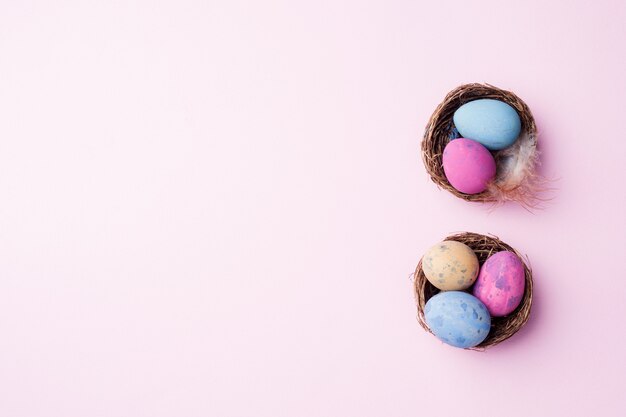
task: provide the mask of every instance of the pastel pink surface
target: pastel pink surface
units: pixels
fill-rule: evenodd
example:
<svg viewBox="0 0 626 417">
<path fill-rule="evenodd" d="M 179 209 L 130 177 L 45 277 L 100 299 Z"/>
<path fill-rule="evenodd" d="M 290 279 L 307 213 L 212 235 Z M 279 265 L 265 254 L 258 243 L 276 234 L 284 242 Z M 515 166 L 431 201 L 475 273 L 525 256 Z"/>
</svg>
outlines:
<svg viewBox="0 0 626 417">
<path fill-rule="evenodd" d="M 484 303 L 491 315 L 495 317 L 499 317 L 504 316 L 514 311 L 520 303 L 523 297 L 525 285 L 525 277 L 524 268 L 522 262 L 514 253 L 506 251 L 501 251 L 490 256 L 481 267 L 479 274 L 473 288 L 473 294 Z"/>
<path fill-rule="evenodd" d="M 495 177 L 496 171 L 496 166 L 494 158 L 486 147 L 476 141 L 464 138 L 459 138 L 449 142 L 445 147 L 442 160 L 444 170 L 446 177 L 452 186 L 459 191 L 468 194 L 474 194 L 479 193 L 485 190 L 489 182 Z"/>
<path fill-rule="evenodd" d="M 626 142 L 620 133 L 626 96 L 625 1 L 371 1 L 133 0 L 123 1 L 0 1 L 0 417 L 405 417 L 446 415 L 464 417 L 624 416 L 626 280 L 616 274 L 626 248 L 626 195 L 623 191 Z M 420 139 L 430 115 L 448 91 L 466 82 L 487 82 L 515 92 L 531 107 L 538 124 L 543 171 L 556 189 L 546 209 L 529 213 L 515 204 L 497 208 L 462 201 L 432 184 L 420 160 Z M 469 352 L 445 346 L 418 326 L 410 276 L 424 251 L 447 235 L 463 230 L 495 234 L 530 258 L 536 282 L 530 323 L 511 339 L 485 352 Z"/>
</svg>

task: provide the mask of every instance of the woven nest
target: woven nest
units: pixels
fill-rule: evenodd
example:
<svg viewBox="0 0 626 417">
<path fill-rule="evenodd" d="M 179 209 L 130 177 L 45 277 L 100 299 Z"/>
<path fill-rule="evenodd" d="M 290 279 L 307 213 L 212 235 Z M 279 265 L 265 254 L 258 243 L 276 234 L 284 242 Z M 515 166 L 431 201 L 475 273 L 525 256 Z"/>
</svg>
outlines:
<svg viewBox="0 0 626 417">
<path fill-rule="evenodd" d="M 481 266 L 492 254 L 501 251 L 510 251 L 516 254 L 524 264 L 525 276 L 525 288 L 523 298 L 516 310 L 504 317 L 491 317 L 491 330 L 485 340 L 470 350 L 482 350 L 498 344 L 512 336 L 525 325 L 529 318 L 532 304 L 533 283 L 531 270 L 520 253 L 513 248 L 496 237 L 467 232 L 447 236 L 444 240 L 458 241 L 470 247 L 475 253 Z M 440 291 L 427 280 L 422 268 L 422 260 L 420 260 L 414 274 L 414 290 L 418 311 L 417 318 L 421 326 L 427 331 L 432 333 L 425 322 L 424 308 L 427 301 Z"/>
<path fill-rule="evenodd" d="M 486 84 L 473 83 L 460 86 L 448 93 L 442 103 L 438 105 L 427 124 L 421 146 L 423 162 L 430 177 L 439 187 L 466 201 L 498 203 L 509 201 L 516 201 L 528 208 L 536 207 L 539 200 L 536 196 L 542 188 L 542 180 L 535 174 L 538 161 L 536 125 L 529 107 L 514 93 Z M 462 105 L 475 99 L 496 99 L 504 102 L 516 109 L 520 117 L 522 126 L 520 135 L 514 144 L 510 147 L 493 153 L 497 168 L 496 177 L 484 192 L 476 194 L 465 194 L 453 188 L 446 178 L 442 163 L 443 150 L 450 140 L 459 137 L 453 123 L 453 114 Z"/>
</svg>

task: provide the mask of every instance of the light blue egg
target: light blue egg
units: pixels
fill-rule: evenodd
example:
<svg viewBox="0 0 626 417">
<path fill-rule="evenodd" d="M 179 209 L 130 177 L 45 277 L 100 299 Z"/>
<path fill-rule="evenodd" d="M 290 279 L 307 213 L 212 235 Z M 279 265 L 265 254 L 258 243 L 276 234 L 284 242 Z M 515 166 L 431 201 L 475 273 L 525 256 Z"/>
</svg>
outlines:
<svg viewBox="0 0 626 417">
<path fill-rule="evenodd" d="M 486 307 L 479 299 L 468 293 L 460 291 L 446 291 L 437 294 L 428 300 L 424 309 L 426 322 L 432 333 L 441 341 L 452 346 L 462 348 L 470 348 L 479 345 L 488 335 L 491 323 L 491 319 Z"/>
<path fill-rule="evenodd" d="M 512 145 L 518 137 L 521 131 L 521 120 L 516 110 L 508 104 L 498 100 L 488 99 L 479 99 L 467 103 L 458 108 L 453 116 L 454 125 L 462 137 L 475 140 L 491 150 L 500 150 L 508 147 Z"/>
</svg>

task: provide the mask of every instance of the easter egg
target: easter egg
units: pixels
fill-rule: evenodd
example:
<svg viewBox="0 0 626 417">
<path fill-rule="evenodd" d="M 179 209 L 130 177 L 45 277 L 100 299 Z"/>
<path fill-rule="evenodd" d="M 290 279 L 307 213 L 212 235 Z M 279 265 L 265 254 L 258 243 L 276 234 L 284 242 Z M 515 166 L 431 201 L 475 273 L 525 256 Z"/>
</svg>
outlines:
<svg viewBox="0 0 626 417">
<path fill-rule="evenodd" d="M 514 311 L 519 305 L 524 296 L 525 282 L 525 273 L 523 263 L 515 253 L 508 251 L 502 251 L 494 254 L 487 259 L 481 268 L 480 272 L 473 290 L 473 294 L 485 304 L 492 316 L 499 317 L 507 315 Z"/>
<path fill-rule="evenodd" d="M 498 100 L 490 99 L 478 99 L 464 104 L 457 109 L 453 116 L 454 125 L 463 137 L 472 139 L 478 141 L 490 150 L 500 150 L 508 147 L 513 144 L 520 134 L 521 128 L 521 120 L 516 110 L 508 104 Z"/>
<path fill-rule="evenodd" d="M 450 291 L 436 294 L 427 301 L 424 311 L 426 323 L 433 334 L 444 343 L 461 348 L 468 348 L 477 346 L 486 338 L 490 329 L 491 319 L 486 307 L 480 300 L 468 293 L 459 291 Z"/>
<path fill-rule="evenodd" d="M 427 251 L 422 260 L 422 268 L 427 280 L 437 288 L 443 291 L 456 290 L 462 290 L 470 287 L 476 280 L 479 270 L 479 262 L 473 250 L 465 244 L 455 241 L 443 241 L 432 247 Z"/>
<path fill-rule="evenodd" d="M 444 172 L 447 179 L 452 186 L 459 191 L 466 194 L 476 194 L 486 190 L 488 183 L 496 176 L 496 164 L 494 159 L 490 152 L 482 145 L 476 141 L 464 138 L 460 138 L 449 141 L 444 150 L 442 161 Z"/>
</svg>

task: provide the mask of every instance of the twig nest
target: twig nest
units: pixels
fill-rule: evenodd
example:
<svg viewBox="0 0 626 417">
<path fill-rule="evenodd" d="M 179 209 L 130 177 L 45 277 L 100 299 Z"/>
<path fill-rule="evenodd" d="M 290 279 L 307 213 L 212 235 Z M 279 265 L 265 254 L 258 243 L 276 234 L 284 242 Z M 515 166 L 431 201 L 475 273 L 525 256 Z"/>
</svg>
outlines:
<svg viewBox="0 0 626 417">
<path fill-rule="evenodd" d="M 438 186 L 467 201 L 498 203 L 515 201 L 528 208 L 536 207 L 539 200 L 537 196 L 544 182 L 535 171 L 538 163 L 537 136 L 535 121 L 527 105 L 513 93 L 487 84 L 472 83 L 460 86 L 449 92 L 433 113 L 426 127 L 421 147 L 424 164 L 429 175 Z M 466 141 L 455 143 L 460 137 Z M 461 170 L 457 169 L 461 165 L 465 167 Z M 449 144 L 454 147 L 446 149 Z"/>
<path fill-rule="evenodd" d="M 532 303 L 533 284 L 531 271 L 519 252 L 496 237 L 465 232 L 446 237 L 442 242 L 430 248 L 418 263 L 414 276 L 414 289 L 418 312 L 417 317 L 421 326 L 445 343 L 457 347 L 476 350 L 481 350 L 500 343 L 513 335 L 528 321 Z"/>
</svg>

